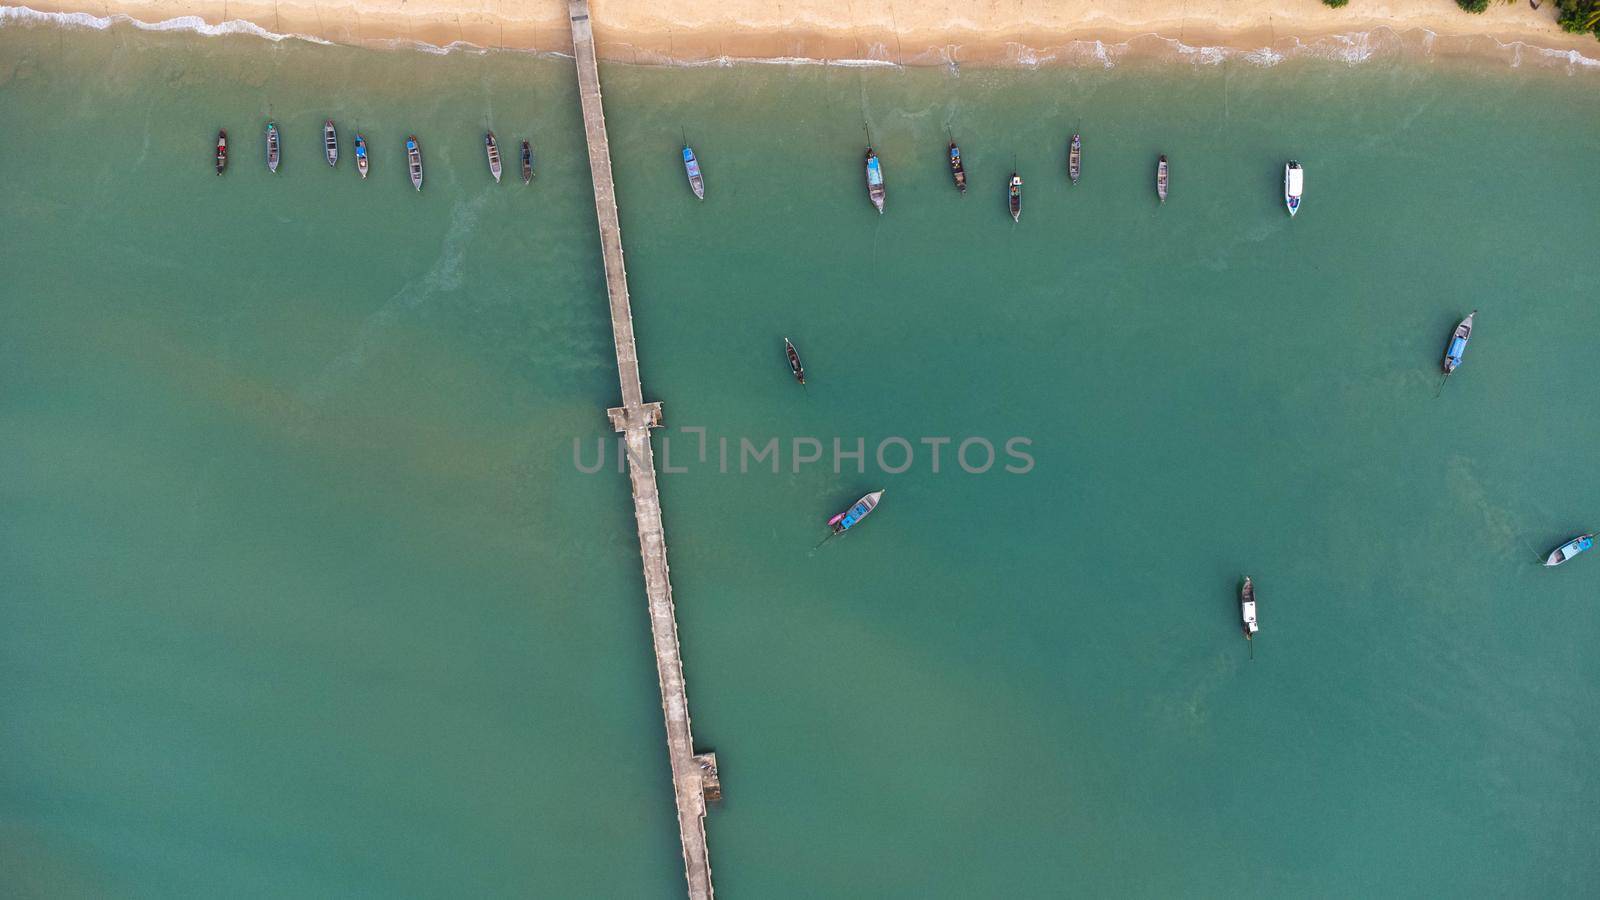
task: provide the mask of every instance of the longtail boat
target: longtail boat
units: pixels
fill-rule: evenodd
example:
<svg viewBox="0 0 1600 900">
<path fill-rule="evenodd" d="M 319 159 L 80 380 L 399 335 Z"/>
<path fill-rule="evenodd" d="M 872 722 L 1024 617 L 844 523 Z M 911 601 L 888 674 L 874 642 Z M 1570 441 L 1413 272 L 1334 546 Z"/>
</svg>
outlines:
<svg viewBox="0 0 1600 900">
<path fill-rule="evenodd" d="M 682 156 L 687 178 L 692 191 L 697 199 L 703 200 L 705 192 L 703 176 L 697 159 L 691 147 L 686 144 L 682 147 Z"/>
<path fill-rule="evenodd" d="M 488 161 L 489 171 L 498 185 L 502 176 L 503 168 L 496 138 L 492 131 L 487 131 L 484 137 L 484 142 Z"/>
<path fill-rule="evenodd" d="M 879 213 L 883 215 L 886 192 L 882 167 L 878 157 L 870 146 L 865 151 L 865 177 L 869 200 Z"/>
<path fill-rule="evenodd" d="M 330 119 L 325 121 L 323 134 L 324 140 L 325 156 L 330 167 L 336 167 L 339 155 L 337 133 L 334 121 Z"/>
<path fill-rule="evenodd" d="M 533 157 L 530 142 L 524 139 L 521 143 L 521 174 L 525 185 L 529 184 L 534 176 Z"/>
<path fill-rule="evenodd" d="M 219 130 L 215 150 L 215 166 L 217 175 L 222 175 L 227 165 L 227 135 L 225 130 Z"/>
<path fill-rule="evenodd" d="M 369 158 L 365 138 L 359 133 L 355 133 L 355 139 L 354 150 L 357 170 L 361 178 L 365 179 L 368 175 L 369 167 Z"/>
<path fill-rule="evenodd" d="M 1169 166 L 1167 158 L 1164 154 L 1159 157 L 1157 172 L 1157 191 L 1160 202 L 1164 203 L 1167 198 L 1169 190 Z"/>
<path fill-rule="evenodd" d="M 423 165 L 420 144 L 415 136 L 411 135 L 407 139 L 405 144 L 407 155 L 410 179 L 416 190 L 420 192 L 422 188 L 423 178 Z"/>
<path fill-rule="evenodd" d="M 1248 641 L 1259 631 L 1256 612 L 1256 604 L 1253 586 L 1250 577 L 1246 576 L 1240 591 L 1240 609 L 1244 635 Z"/>
<path fill-rule="evenodd" d="M 1460 365 L 1473 329 L 1473 321 L 1476 314 L 1475 310 L 1460 322 L 1454 330 L 1446 350 L 1443 361 L 1443 370 L 1447 378 Z"/>
<path fill-rule="evenodd" d="M 1549 554 L 1544 563 L 1545 567 L 1552 567 L 1560 565 L 1588 550 L 1593 546 L 1596 534 L 1590 533 L 1575 537 L 1558 547 Z"/>
<path fill-rule="evenodd" d="M 1284 186 L 1284 200 L 1289 213 L 1292 219 L 1296 215 L 1300 206 L 1303 189 L 1303 170 L 1300 164 L 1295 160 L 1291 160 L 1285 165 Z"/>
<path fill-rule="evenodd" d="M 874 510 L 883 495 L 884 490 L 879 490 L 874 492 L 867 494 L 846 510 L 832 517 L 828 522 L 834 535 L 841 534 L 857 524 Z"/>
<path fill-rule="evenodd" d="M 792 343 L 788 338 L 784 338 L 786 354 L 793 375 L 801 385 L 805 385 L 805 378 L 803 366 L 799 357 L 796 349 Z"/>
<path fill-rule="evenodd" d="M 963 196 L 967 188 L 967 179 L 959 147 L 952 139 L 948 147 L 950 165 L 955 186 Z"/>
<path fill-rule="evenodd" d="M 1071 137 L 1068 162 L 1068 171 L 1070 182 L 1074 185 L 1078 183 L 1081 173 L 1081 163 L 1082 151 L 1080 134 L 1076 133 Z"/>
<path fill-rule="evenodd" d="M 267 167 L 271 173 L 276 173 L 279 167 L 281 150 L 279 133 L 275 123 L 269 123 L 266 130 Z"/>
<path fill-rule="evenodd" d="M 1020 216 L 1022 200 L 1021 192 L 1022 188 L 1022 180 L 1017 173 L 1013 172 L 1010 181 L 1008 191 L 1008 201 L 1010 213 L 1015 223 L 1020 220 Z"/>
</svg>

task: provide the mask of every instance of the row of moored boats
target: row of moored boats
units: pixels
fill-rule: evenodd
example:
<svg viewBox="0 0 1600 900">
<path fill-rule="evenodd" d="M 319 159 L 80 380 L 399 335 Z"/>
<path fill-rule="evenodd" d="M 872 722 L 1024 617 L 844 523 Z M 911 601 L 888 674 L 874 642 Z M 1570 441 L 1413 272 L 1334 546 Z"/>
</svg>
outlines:
<svg viewBox="0 0 1600 900">
<path fill-rule="evenodd" d="M 885 209 L 886 193 L 883 162 L 870 144 L 865 151 L 865 176 L 869 201 L 881 215 Z M 1285 164 L 1283 187 L 1285 204 L 1290 216 L 1296 215 L 1300 207 L 1304 184 L 1304 169 L 1298 161 L 1290 160 Z M 967 189 L 968 177 L 959 145 L 952 137 L 947 148 L 949 166 L 956 189 L 964 195 Z M 1074 186 L 1079 182 L 1082 172 L 1083 151 L 1081 134 L 1074 133 L 1068 145 L 1067 176 Z M 1014 222 L 1021 220 L 1023 181 L 1017 171 L 1012 171 L 1007 184 L 1008 207 Z M 1155 186 L 1158 199 L 1163 204 L 1169 196 L 1171 168 L 1167 155 L 1158 157 L 1155 174 Z"/>
<path fill-rule="evenodd" d="M 870 144 L 865 151 L 864 170 L 868 199 L 880 214 L 884 213 L 887 193 L 883 162 Z M 1299 211 L 1304 185 L 1304 169 L 1298 161 L 1289 160 L 1284 167 L 1283 199 L 1291 218 Z M 697 199 L 705 198 L 705 180 L 694 150 L 685 142 L 682 148 L 682 161 L 689 186 Z M 405 141 L 408 171 L 413 185 L 420 192 L 423 179 L 423 163 L 420 143 L 414 134 Z M 968 177 L 959 145 L 952 138 L 947 147 L 949 165 L 955 187 L 963 196 L 967 191 Z M 1073 134 L 1068 146 L 1067 175 L 1072 184 L 1078 184 L 1082 173 L 1083 148 L 1081 134 Z M 275 123 L 268 123 L 265 135 L 267 168 L 275 173 L 279 167 L 282 149 L 280 131 Z M 1007 183 L 1007 203 L 1014 221 L 1020 221 L 1023 195 L 1023 181 L 1018 172 L 1013 170 Z M 489 171 L 498 184 L 502 176 L 502 159 L 494 131 L 486 131 L 483 138 Z M 330 119 L 323 123 L 324 155 L 330 167 L 336 167 L 339 159 L 339 137 L 335 123 Z M 1155 175 L 1156 194 L 1162 204 L 1168 198 L 1171 180 L 1171 164 L 1165 154 L 1158 157 Z M 354 136 L 357 171 L 364 179 L 369 172 L 370 158 L 365 138 L 358 131 Z M 534 175 L 534 159 L 530 142 L 523 139 L 520 149 L 521 173 L 524 184 L 530 183 Z M 228 140 L 226 130 L 221 130 L 217 137 L 215 160 L 217 175 L 224 173 L 228 160 Z"/>
<path fill-rule="evenodd" d="M 424 172 L 421 144 L 415 135 L 411 135 L 404 141 L 408 173 L 412 184 L 418 192 L 422 189 Z M 271 173 L 277 173 L 282 157 L 282 137 L 276 122 L 268 122 L 265 133 L 266 166 Z M 325 159 L 330 167 L 337 167 L 340 156 L 340 140 L 335 122 L 330 119 L 324 121 L 322 145 Z M 483 138 L 489 171 L 496 183 L 500 182 L 503 172 L 502 160 L 497 139 L 493 131 L 486 131 Z M 354 135 L 354 153 L 356 170 L 363 180 L 368 176 L 371 162 L 367 140 L 357 131 Z M 218 131 L 215 149 L 215 169 L 219 176 L 225 172 L 229 158 L 229 147 L 226 129 Z M 524 185 L 530 183 L 534 176 L 534 159 L 530 142 L 523 139 L 520 150 L 521 172 Z"/>
</svg>

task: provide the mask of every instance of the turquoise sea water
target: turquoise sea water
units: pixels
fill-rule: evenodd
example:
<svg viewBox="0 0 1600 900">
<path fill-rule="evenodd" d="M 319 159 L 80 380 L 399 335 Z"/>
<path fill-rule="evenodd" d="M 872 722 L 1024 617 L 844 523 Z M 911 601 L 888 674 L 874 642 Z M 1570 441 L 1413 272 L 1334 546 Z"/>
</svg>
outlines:
<svg viewBox="0 0 1600 900">
<path fill-rule="evenodd" d="M 805 68 L 603 69 L 646 396 L 664 401 L 673 466 L 662 492 L 696 738 L 719 753 L 727 799 L 707 820 L 715 881 L 723 897 L 1583 895 L 1597 877 L 1598 559 L 1548 572 L 1535 559 L 1570 534 L 1600 527 L 1600 490 L 1588 470 L 1600 423 L 1588 399 L 1600 317 L 1592 301 L 1600 106 L 1591 78 L 1418 61 L 951 72 Z M 574 439 L 591 459 L 618 393 L 570 60 L 378 52 L 243 39 L 5 27 L 0 44 L 0 776 L 0 889 L 9 896 L 389 895 L 681 896 L 682 874 L 626 477 L 577 471 Z M 1028 439 L 1028 473 L 933 471 L 922 438 Z M 494 186 L 482 161 L 481 129 L 536 143 L 538 180 Z M 320 161 L 318 127 L 330 115 L 372 142 L 372 178 Z M 782 471 L 718 472 L 716 439 L 783 442 Z M 790 464 L 795 437 L 868 446 L 867 472 Z M 814 550 L 827 516 L 878 486 L 886 502 L 857 532 Z M 1436 400 L 1438 360 L 1450 327 L 1480 309 L 1468 362 Z M 1256 579 L 1263 629 L 1252 661 L 1238 633 L 1233 591 L 1244 573 Z M 866 124 L 888 171 L 888 214 L 873 215 L 860 183 Z M 1307 166 L 1306 205 L 1292 223 L 1280 205 L 1281 165 L 1292 155 Z M 676 153 L 685 131 L 701 156 L 709 197 L 692 201 Z M 919 452 L 905 474 L 877 472 L 871 448 L 897 436 Z M 942 162 L 947 127 L 963 143 L 972 189 L 958 198 Z M 415 132 L 426 150 L 427 190 L 409 190 L 400 144 Z M 284 168 L 268 176 L 258 137 L 270 117 L 284 129 Z M 219 180 L 208 159 L 216 127 L 233 136 L 234 163 Z M 1026 181 L 1021 225 L 1005 214 L 1004 183 L 1014 166 Z M 1085 179 L 1066 185 L 1065 140 L 1085 134 Z M 1173 197 L 1159 207 L 1151 183 L 1158 153 L 1173 160 Z M 781 357 L 784 335 L 805 355 L 809 387 L 794 386 Z"/>
</svg>

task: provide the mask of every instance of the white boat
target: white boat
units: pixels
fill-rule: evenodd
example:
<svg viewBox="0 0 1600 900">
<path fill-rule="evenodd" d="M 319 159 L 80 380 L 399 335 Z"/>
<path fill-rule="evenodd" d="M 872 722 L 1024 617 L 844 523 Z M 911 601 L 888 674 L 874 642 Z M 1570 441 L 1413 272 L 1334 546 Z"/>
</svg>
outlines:
<svg viewBox="0 0 1600 900">
<path fill-rule="evenodd" d="M 1256 604 L 1252 580 L 1246 575 L 1240 593 L 1240 604 L 1244 635 L 1249 641 L 1259 630 L 1256 614 Z"/>
<path fill-rule="evenodd" d="M 1592 533 L 1578 536 L 1568 541 L 1551 552 L 1544 562 L 1544 566 L 1549 567 L 1557 566 L 1588 550 L 1593 546 L 1596 535 Z"/>
<path fill-rule="evenodd" d="M 1297 161 L 1291 160 L 1285 165 L 1284 180 L 1284 197 L 1287 209 L 1291 217 L 1296 214 L 1300 206 L 1303 189 L 1303 169 Z"/>
<path fill-rule="evenodd" d="M 487 158 L 490 172 L 496 183 L 499 184 L 502 176 L 503 168 L 496 138 L 492 131 L 487 131 L 484 138 Z"/>
</svg>

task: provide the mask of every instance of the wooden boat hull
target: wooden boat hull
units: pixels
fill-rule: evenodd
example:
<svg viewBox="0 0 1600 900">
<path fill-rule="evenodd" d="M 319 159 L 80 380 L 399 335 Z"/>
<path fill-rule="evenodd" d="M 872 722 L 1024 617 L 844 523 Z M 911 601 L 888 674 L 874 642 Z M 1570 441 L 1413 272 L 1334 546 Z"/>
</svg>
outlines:
<svg viewBox="0 0 1600 900">
<path fill-rule="evenodd" d="M 336 167 L 339 156 L 337 133 L 333 120 L 326 120 L 324 127 L 324 134 L 325 156 L 330 167 Z"/>
<path fill-rule="evenodd" d="M 1157 170 L 1157 192 L 1159 201 L 1164 203 L 1168 196 L 1169 190 L 1169 164 L 1166 156 L 1162 155 L 1159 159 Z"/>
<path fill-rule="evenodd" d="M 784 340 L 786 355 L 789 364 L 793 375 L 799 384 L 804 385 L 805 381 L 804 369 L 795 347 L 789 339 L 785 338 Z"/>
<path fill-rule="evenodd" d="M 503 172 L 503 167 L 496 139 L 492 131 L 486 133 L 484 140 L 489 170 L 496 184 L 500 183 Z"/>
<path fill-rule="evenodd" d="M 1014 222 L 1019 222 L 1022 202 L 1021 194 L 1022 186 L 1022 181 L 1015 171 L 1011 177 L 1008 189 L 1008 202 L 1009 210 Z"/>
<path fill-rule="evenodd" d="M 879 213 L 883 214 L 885 205 L 886 193 L 881 162 L 870 146 L 866 152 L 864 165 L 867 190 L 869 200 Z"/>
<path fill-rule="evenodd" d="M 521 169 L 522 179 L 525 185 L 530 183 L 534 174 L 532 153 L 529 141 L 521 141 Z"/>
<path fill-rule="evenodd" d="M 362 135 L 358 134 L 355 137 L 355 150 L 356 166 L 358 173 L 362 179 L 367 178 L 370 164 L 366 143 Z"/>
<path fill-rule="evenodd" d="M 1081 138 L 1079 134 L 1073 134 L 1069 148 L 1068 171 L 1070 182 L 1074 185 L 1078 183 L 1081 172 Z"/>
<path fill-rule="evenodd" d="M 407 138 L 406 146 L 409 174 L 411 182 L 417 191 L 421 192 L 423 181 L 423 165 L 420 144 L 414 136 Z"/>
<path fill-rule="evenodd" d="M 1471 335 L 1476 311 L 1473 311 L 1469 316 L 1462 320 L 1453 331 L 1445 352 L 1442 366 L 1445 376 L 1451 374 L 1461 363 Z"/>
<path fill-rule="evenodd" d="M 1284 184 L 1284 199 L 1289 215 L 1293 218 L 1297 213 L 1300 206 L 1303 189 L 1303 169 L 1297 161 L 1292 160 L 1285 165 Z"/>
<path fill-rule="evenodd" d="M 215 167 L 217 175 L 222 175 L 227 165 L 227 136 L 225 130 L 220 130 L 218 136 L 215 151 Z"/>
<path fill-rule="evenodd" d="M 267 164 L 270 173 L 276 173 L 279 167 L 281 156 L 280 136 L 275 124 L 269 124 L 266 134 Z"/>
<path fill-rule="evenodd" d="M 950 165 L 955 186 L 962 195 L 966 194 L 967 186 L 967 178 L 958 145 L 952 141 L 948 148 Z"/>
<path fill-rule="evenodd" d="M 705 195 L 704 179 L 696 156 L 689 146 L 685 145 L 682 149 L 682 157 L 687 179 L 692 192 L 697 199 L 703 200 Z"/>
<path fill-rule="evenodd" d="M 1576 537 L 1559 546 L 1548 555 L 1544 563 L 1545 567 L 1554 567 L 1569 561 L 1576 556 L 1590 549 L 1593 545 L 1596 535 L 1591 533 Z"/>
<path fill-rule="evenodd" d="M 866 517 L 875 509 L 882 497 L 884 490 L 878 490 L 863 497 L 849 508 L 831 518 L 828 522 L 834 534 L 841 534 L 853 527 Z"/>
</svg>

